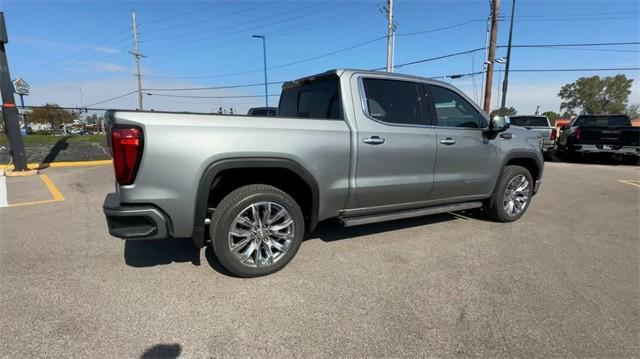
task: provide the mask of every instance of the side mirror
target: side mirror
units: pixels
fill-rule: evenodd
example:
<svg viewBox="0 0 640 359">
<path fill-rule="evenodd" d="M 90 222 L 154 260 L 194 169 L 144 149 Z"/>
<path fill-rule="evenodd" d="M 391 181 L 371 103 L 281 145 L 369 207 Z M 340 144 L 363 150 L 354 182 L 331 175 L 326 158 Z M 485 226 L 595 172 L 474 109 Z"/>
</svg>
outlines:
<svg viewBox="0 0 640 359">
<path fill-rule="evenodd" d="M 490 121 L 489 126 L 489 130 L 493 132 L 501 132 L 507 130 L 510 126 L 510 118 L 507 116 L 494 116 Z"/>
</svg>

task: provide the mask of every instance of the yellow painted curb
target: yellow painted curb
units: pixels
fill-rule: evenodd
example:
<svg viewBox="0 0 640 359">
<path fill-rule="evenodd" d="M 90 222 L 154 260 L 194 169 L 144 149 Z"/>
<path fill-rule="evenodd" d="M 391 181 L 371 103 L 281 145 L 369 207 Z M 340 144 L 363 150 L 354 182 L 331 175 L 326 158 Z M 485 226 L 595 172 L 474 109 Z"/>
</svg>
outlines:
<svg viewBox="0 0 640 359">
<path fill-rule="evenodd" d="M 8 208 L 9 207 L 18 207 L 34 205 L 51 203 L 63 201 L 66 199 L 59 190 L 54 184 L 49 177 L 45 174 L 40 174 L 41 179 L 46 186 L 50 193 L 53 199 L 36 201 L 15 203 L 16 204 L 9 204 Z"/>
<path fill-rule="evenodd" d="M 50 168 L 71 167 L 93 166 L 104 165 L 108 165 L 112 164 L 112 160 L 97 160 L 93 161 L 82 161 L 64 162 L 42 163 L 32 163 L 28 164 L 28 169 L 42 169 L 52 167 Z M 15 167 L 12 165 L 2 164 L 0 166 L 0 170 L 8 169 L 12 169 Z"/>
</svg>

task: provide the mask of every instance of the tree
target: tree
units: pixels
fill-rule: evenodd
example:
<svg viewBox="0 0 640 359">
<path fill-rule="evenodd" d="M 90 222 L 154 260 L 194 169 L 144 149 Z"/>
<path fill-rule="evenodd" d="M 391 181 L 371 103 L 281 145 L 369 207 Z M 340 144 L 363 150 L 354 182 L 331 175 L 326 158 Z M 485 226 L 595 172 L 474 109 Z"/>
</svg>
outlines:
<svg viewBox="0 0 640 359">
<path fill-rule="evenodd" d="M 561 116 L 557 113 L 553 111 L 547 111 L 542 113 L 542 116 L 546 116 L 549 120 L 552 125 L 554 125 L 556 120 Z"/>
<path fill-rule="evenodd" d="M 511 107 L 505 107 L 498 109 L 494 110 L 490 113 L 490 117 L 499 116 L 514 116 L 517 114 L 517 110 L 515 108 Z"/>
<path fill-rule="evenodd" d="M 639 104 L 635 104 L 627 107 L 626 113 L 629 117 L 633 119 L 637 119 L 640 118 L 640 106 Z"/>
<path fill-rule="evenodd" d="M 61 108 L 56 104 L 47 104 L 42 107 L 34 108 L 29 117 L 30 121 L 36 123 L 48 123 L 52 129 L 56 129 L 61 125 L 68 123 L 72 123 L 75 117 L 72 113 Z"/>
<path fill-rule="evenodd" d="M 628 79 L 623 73 L 615 76 L 600 78 L 599 76 L 585 77 L 580 78 L 572 83 L 562 86 L 558 95 L 563 100 L 561 104 L 561 109 L 573 113 L 577 112 L 585 114 L 599 114 L 620 113 L 624 112 L 627 104 L 633 79 Z"/>
</svg>

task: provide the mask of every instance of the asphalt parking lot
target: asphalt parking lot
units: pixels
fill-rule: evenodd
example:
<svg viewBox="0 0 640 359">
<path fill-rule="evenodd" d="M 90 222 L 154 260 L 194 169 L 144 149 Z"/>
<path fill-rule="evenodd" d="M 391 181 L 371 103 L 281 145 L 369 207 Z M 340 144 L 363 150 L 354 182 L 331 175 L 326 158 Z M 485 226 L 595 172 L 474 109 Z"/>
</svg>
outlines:
<svg viewBox="0 0 640 359">
<path fill-rule="evenodd" d="M 640 351 L 640 167 L 606 165 L 550 163 L 545 168 L 544 185 L 526 215 L 516 223 L 500 224 L 487 221 L 478 213 L 451 214 L 343 229 L 334 223 L 325 223 L 303 244 L 296 258 L 283 270 L 271 276 L 254 279 L 233 278 L 224 273 L 209 250 L 198 251 L 187 241 L 123 242 L 108 235 L 101 207 L 104 195 L 114 188 L 111 166 L 45 169 L 48 182 L 43 177 L 7 178 L 8 204 L 24 204 L 0 208 L 1 357 L 129 357 L 366 356 L 599 357 L 639 357 Z"/>
</svg>

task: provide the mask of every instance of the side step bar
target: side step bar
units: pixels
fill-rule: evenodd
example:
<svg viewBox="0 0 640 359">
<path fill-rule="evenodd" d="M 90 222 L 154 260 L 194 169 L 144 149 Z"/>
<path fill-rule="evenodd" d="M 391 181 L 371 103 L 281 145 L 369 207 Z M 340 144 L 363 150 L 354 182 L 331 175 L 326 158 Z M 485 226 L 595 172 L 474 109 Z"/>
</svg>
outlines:
<svg viewBox="0 0 640 359">
<path fill-rule="evenodd" d="M 467 202 L 465 203 L 439 206 L 420 209 L 415 209 L 404 211 L 381 214 L 377 214 L 368 216 L 348 217 L 340 217 L 339 219 L 344 226 L 347 227 L 360 225 L 379 222 L 395 220 L 423 216 L 465 210 L 479 208 L 484 204 L 481 202 Z"/>
</svg>

